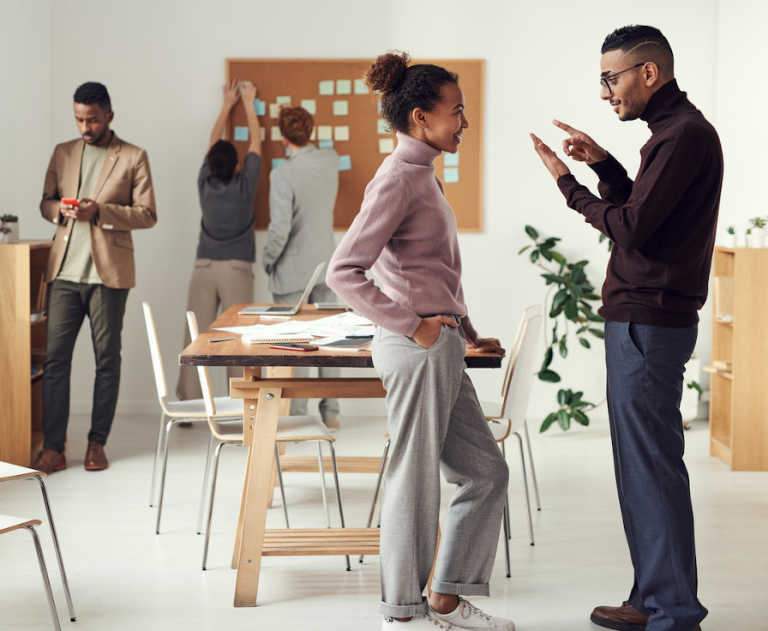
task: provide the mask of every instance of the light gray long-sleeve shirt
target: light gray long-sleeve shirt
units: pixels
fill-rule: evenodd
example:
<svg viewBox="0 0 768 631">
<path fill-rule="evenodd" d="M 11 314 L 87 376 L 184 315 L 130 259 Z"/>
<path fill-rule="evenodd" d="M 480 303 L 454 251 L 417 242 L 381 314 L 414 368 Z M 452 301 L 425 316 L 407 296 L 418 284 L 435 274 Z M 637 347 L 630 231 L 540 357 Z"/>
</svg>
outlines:
<svg viewBox="0 0 768 631">
<path fill-rule="evenodd" d="M 263 259 L 264 268 L 269 276 L 269 289 L 274 294 L 284 294 L 304 289 L 315 267 L 322 261 L 329 261 L 334 251 L 333 228 L 333 214 L 338 186 L 338 155 L 331 149 L 318 149 L 311 143 L 296 151 L 289 160 L 270 172 L 270 221 Z"/>
</svg>

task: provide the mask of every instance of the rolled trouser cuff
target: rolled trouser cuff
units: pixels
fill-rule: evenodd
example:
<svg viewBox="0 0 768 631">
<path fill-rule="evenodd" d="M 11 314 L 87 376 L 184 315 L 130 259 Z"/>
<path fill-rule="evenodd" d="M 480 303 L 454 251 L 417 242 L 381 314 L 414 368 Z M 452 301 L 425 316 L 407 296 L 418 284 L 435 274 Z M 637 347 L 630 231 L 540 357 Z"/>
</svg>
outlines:
<svg viewBox="0 0 768 631">
<path fill-rule="evenodd" d="M 393 605 L 383 602 L 380 603 L 380 611 L 385 617 L 400 618 L 409 618 L 414 616 L 427 614 L 427 602 L 425 598 L 422 598 L 422 602 L 418 603 L 406 605 Z"/>
<path fill-rule="evenodd" d="M 489 586 L 487 583 L 481 584 L 467 584 L 437 581 L 433 580 L 431 588 L 433 592 L 452 595 L 479 596 L 489 596 Z"/>
</svg>

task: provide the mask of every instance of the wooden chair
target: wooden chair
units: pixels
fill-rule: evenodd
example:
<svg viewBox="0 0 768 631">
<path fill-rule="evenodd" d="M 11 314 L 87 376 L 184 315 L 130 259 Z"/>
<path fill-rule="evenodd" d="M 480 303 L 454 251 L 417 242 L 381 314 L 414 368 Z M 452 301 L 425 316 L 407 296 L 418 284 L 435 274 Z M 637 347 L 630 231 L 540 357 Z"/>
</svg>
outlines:
<svg viewBox="0 0 768 631">
<path fill-rule="evenodd" d="M 159 535 L 162 513 L 167 467 L 169 433 L 178 422 L 208 423 L 205 405 L 202 399 L 195 399 L 180 401 L 167 401 L 168 392 L 161 352 L 151 306 L 145 301 L 142 305 L 158 399 L 161 412 L 150 489 L 149 504 L 152 508 L 156 490 L 156 480 L 158 464 L 162 462 L 161 478 L 157 501 L 157 511 L 155 531 Z M 216 419 L 222 421 L 227 420 L 242 423 L 242 404 L 227 397 L 216 397 Z M 207 461 L 205 467 L 198 513 L 197 534 L 201 533 L 207 478 L 210 467 Z M 211 452 L 210 444 L 206 454 L 209 459 Z"/>
<path fill-rule="evenodd" d="M 48 573 L 39 539 L 35 527 L 40 525 L 41 521 L 37 519 L 26 519 L 4 515 L 0 515 L 0 534 L 10 533 L 17 530 L 26 529 L 31 533 L 41 572 L 46 592 L 51 613 L 56 631 L 61 631 L 61 628 Z M 10 575 L 6 580 L 11 580 Z"/>
<path fill-rule="evenodd" d="M 46 474 L 40 471 L 0 461 L 0 482 L 19 480 L 37 480 L 40 487 L 53 542 L 64 589 L 71 621 L 75 622 L 76 616 L 73 605 L 68 581 L 62 558 L 59 542 L 50 506 L 45 480 Z M 33 535 L 36 540 L 37 536 L 33 529 Z M 44 574 L 47 582 L 47 573 Z M 20 528 L 25 526 L 16 526 Z"/>
<path fill-rule="evenodd" d="M 278 418 L 278 423 L 275 450 L 275 461 L 281 496 L 286 528 L 290 528 L 278 444 L 313 442 L 317 444 L 319 470 L 321 478 L 321 490 L 327 526 L 331 528 L 331 523 L 325 485 L 325 476 L 322 447 L 325 443 L 330 450 L 333 473 L 341 527 L 345 529 L 345 523 L 335 450 L 335 439 L 328 431 L 320 419 L 310 416 L 288 416 Z M 216 413 L 217 400 L 212 397 L 209 377 L 205 366 L 197 366 L 206 412 L 206 416 L 212 439 L 216 443 L 213 459 L 213 469 L 210 475 L 210 489 L 203 556 L 202 569 L 206 571 L 217 477 L 221 449 L 226 445 L 244 446 L 243 428 L 241 424 L 238 429 L 230 424 L 218 424 Z M 198 320 L 193 312 L 187 311 L 187 322 L 192 342 L 199 336 Z M 346 554 L 346 570 L 351 570 L 349 556 Z M 244 403 L 237 401 L 241 407 Z"/>
</svg>

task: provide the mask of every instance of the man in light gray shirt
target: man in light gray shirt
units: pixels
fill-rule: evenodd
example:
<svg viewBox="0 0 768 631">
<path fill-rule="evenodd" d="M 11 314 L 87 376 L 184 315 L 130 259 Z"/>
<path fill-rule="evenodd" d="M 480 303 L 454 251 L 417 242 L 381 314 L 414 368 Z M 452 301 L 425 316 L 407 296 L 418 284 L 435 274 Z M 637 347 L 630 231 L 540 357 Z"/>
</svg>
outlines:
<svg viewBox="0 0 768 631">
<path fill-rule="evenodd" d="M 283 139 L 291 158 L 270 172 L 270 222 L 264 252 L 264 267 L 269 277 L 269 286 L 275 302 L 294 304 L 298 301 L 316 266 L 321 262 L 329 261 L 334 251 L 333 228 L 333 214 L 338 186 L 338 157 L 333 149 L 317 149 L 309 140 L 314 124 L 311 114 L 301 107 L 285 107 L 280 110 L 279 125 Z M 323 422 L 331 429 L 338 428 L 339 405 L 337 399 L 322 399 L 319 407 Z M 312 291 L 309 302 L 336 302 L 336 296 L 322 281 Z M 291 403 L 291 414 L 302 415 L 307 413 L 307 400 L 294 398 Z M 338 376 L 338 369 L 319 368 L 320 376 L 330 378 Z M 295 376 L 306 376 L 306 369 L 296 369 Z"/>
</svg>

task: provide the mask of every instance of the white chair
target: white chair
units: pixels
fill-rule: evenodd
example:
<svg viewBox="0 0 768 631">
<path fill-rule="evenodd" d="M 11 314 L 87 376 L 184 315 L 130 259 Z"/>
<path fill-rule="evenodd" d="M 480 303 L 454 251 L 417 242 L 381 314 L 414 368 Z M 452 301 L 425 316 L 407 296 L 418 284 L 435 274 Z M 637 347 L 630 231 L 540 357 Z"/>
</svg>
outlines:
<svg viewBox="0 0 768 631">
<path fill-rule="evenodd" d="M 318 463 L 321 480 L 321 490 L 327 526 L 332 527 L 326 493 L 322 445 L 327 444 L 330 450 L 341 527 L 345 528 L 345 523 L 334 444 L 335 440 L 319 418 L 311 416 L 279 417 L 278 421 L 275 450 L 275 461 L 280 489 L 286 529 L 290 527 L 278 444 L 316 442 L 318 451 Z M 226 445 L 244 446 L 243 426 L 236 427 L 231 424 L 222 424 L 217 422 L 217 400 L 212 397 L 208 374 L 205 365 L 197 368 L 212 441 L 216 443 L 213 460 L 213 470 L 210 475 L 210 487 L 203 556 L 202 569 L 206 570 L 211 530 L 211 526 L 217 478 L 221 449 Z M 191 340 L 195 341 L 199 334 L 197 319 L 193 312 L 187 310 L 187 321 Z M 351 570 L 349 556 L 346 554 L 346 570 Z M 243 402 L 235 399 L 242 411 Z"/>
<path fill-rule="evenodd" d="M 41 521 L 37 519 L 26 519 L 4 515 L 0 515 L 0 534 L 10 533 L 17 530 L 26 529 L 31 533 L 37 556 L 46 592 L 51 613 L 56 631 L 61 631 L 61 628 L 48 573 L 39 539 L 34 527 L 41 524 Z M 11 579 L 10 575 L 7 579 Z"/>
<path fill-rule="evenodd" d="M 536 359 L 543 320 L 543 306 L 534 304 L 524 310 L 509 357 L 507 368 L 502 385 L 500 403 L 481 402 L 494 437 L 499 444 L 506 459 L 505 443 L 507 438 L 514 435 L 518 442 L 521 459 L 521 467 L 529 526 L 530 544 L 535 545 L 534 535 L 523 440 L 524 436 L 530 462 L 537 509 L 541 510 L 539 493 L 526 417 L 532 383 L 535 376 Z M 504 516 L 504 524 L 506 539 L 510 538 L 508 505 L 508 501 Z M 508 575 L 509 577 L 509 556 L 507 552 Z"/>
<path fill-rule="evenodd" d="M 161 353 L 152 311 L 147 301 L 142 304 L 159 405 L 161 409 L 161 414 L 154 460 L 150 491 L 149 504 L 152 508 L 156 490 L 156 480 L 158 464 L 162 461 L 162 469 L 157 501 L 157 511 L 155 531 L 159 535 L 164 496 L 168 455 L 168 440 L 171 429 L 179 422 L 208 423 L 205 405 L 202 399 L 195 399 L 180 401 L 170 401 L 166 400 L 168 392 Z M 216 420 L 242 421 L 242 404 L 227 397 L 216 397 Z M 205 468 L 198 514 L 197 533 L 201 534 L 203 511 L 209 466 L 207 461 Z M 207 457 L 210 458 L 211 450 L 207 449 Z"/>
<path fill-rule="evenodd" d="M 76 616 L 73 605 L 68 581 L 62 558 L 59 542 L 51 510 L 44 478 L 46 474 L 40 471 L 20 466 L 2 461 L 0 461 L 0 482 L 3 482 L 26 479 L 27 480 L 36 479 L 39 483 L 53 542 L 64 589 L 71 621 L 75 622 Z M 36 540 L 36 535 L 33 529 L 33 536 Z"/>
</svg>

